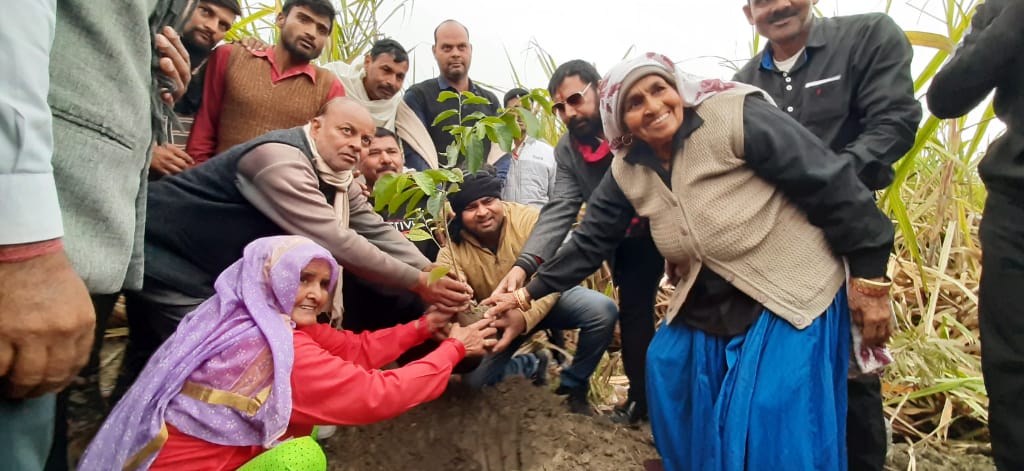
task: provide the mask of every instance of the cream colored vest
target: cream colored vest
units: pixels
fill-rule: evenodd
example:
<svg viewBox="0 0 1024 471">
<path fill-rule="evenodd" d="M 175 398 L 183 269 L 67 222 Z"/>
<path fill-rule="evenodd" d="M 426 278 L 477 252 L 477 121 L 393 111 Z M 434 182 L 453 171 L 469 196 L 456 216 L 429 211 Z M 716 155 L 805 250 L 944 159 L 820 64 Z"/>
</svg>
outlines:
<svg viewBox="0 0 1024 471">
<path fill-rule="evenodd" d="M 613 176 L 640 216 L 650 218 L 652 235 L 659 250 L 667 260 L 679 265 L 684 273 L 670 302 L 667 319 L 672 320 L 684 302 L 701 268 L 706 266 L 798 329 L 806 328 L 829 307 L 845 278 L 843 261 L 833 254 L 821 230 L 811 224 L 803 213 L 776 188 L 753 173 L 744 162 L 743 107 L 745 92 L 731 91 L 710 98 L 695 109 L 705 122 L 687 139 L 683 150 L 675 155 L 671 174 L 672 190 L 668 189 L 654 170 L 642 165 L 633 165 L 616 156 L 611 166 Z"/>
</svg>

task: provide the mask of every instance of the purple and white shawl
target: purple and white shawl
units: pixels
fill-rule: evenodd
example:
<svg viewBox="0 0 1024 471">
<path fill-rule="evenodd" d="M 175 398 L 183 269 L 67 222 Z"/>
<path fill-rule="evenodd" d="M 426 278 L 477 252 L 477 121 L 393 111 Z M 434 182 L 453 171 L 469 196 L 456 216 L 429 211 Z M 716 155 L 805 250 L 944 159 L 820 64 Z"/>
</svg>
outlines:
<svg viewBox="0 0 1024 471">
<path fill-rule="evenodd" d="M 306 238 L 294 236 L 260 238 L 245 247 L 242 258 L 227 268 L 215 281 L 215 294 L 183 319 L 175 332 L 152 357 L 134 384 L 114 409 L 86 451 L 79 466 L 83 470 L 113 470 L 127 467 L 147 469 L 156 457 L 167 422 L 192 437 L 227 446 L 270 446 L 286 431 L 292 408 L 290 378 L 294 358 L 293 327 L 289 315 L 296 299 L 301 272 L 313 258 L 328 261 L 332 271 L 331 287 L 337 282 L 338 266 L 328 251 Z M 186 382 L 234 394 L 245 399 L 257 397 L 260 391 L 269 390 L 248 413 L 228 406 L 209 404 L 181 393 Z"/>
</svg>

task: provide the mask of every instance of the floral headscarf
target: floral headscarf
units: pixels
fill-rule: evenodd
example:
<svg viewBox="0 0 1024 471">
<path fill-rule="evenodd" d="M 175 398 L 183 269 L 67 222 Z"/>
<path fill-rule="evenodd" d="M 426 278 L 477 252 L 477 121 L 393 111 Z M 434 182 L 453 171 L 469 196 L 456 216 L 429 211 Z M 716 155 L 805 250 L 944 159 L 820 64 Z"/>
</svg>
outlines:
<svg viewBox="0 0 1024 471">
<path fill-rule="evenodd" d="M 694 107 L 716 94 L 729 90 L 747 90 L 751 92 L 760 92 L 765 99 L 774 103 L 766 93 L 754 86 L 737 82 L 701 78 L 681 70 L 667 57 L 661 54 L 650 52 L 641 56 L 622 61 L 611 69 L 604 78 L 599 91 L 600 101 L 600 110 L 605 136 L 614 154 L 619 157 L 626 153 L 630 145 L 629 139 L 625 139 L 629 132 L 622 120 L 623 115 L 622 102 L 623 96 L 637 80 L 651 74 L 660 75 L 671 84 L 675 85 L 685 107 Z"/>
<path fill-rule="evenodd" d="M 314 258 L 326 261 L 331 267 L 331 288 L 335 285 L 339 271 L 335 260 L 328 251 L 308 239 L 296 235 L 261 238 L 245 247 L 242 258 L 227 268 L 215 281 L 215 294 L 183 319 L 175 332 L 155 353 L 131 388 L 114 409 L 83 456 L 79 469 L 148 469 L 167 437 L 166 424 L 170 424 L 186 434 L 209 442 L 230 446 L 271 446 L 285 431 L 291 415 L 292 401 L 290 377 L 294 358 L 293 335 L 290 315 L 298 290 L 301 272 Z M 230 396 L 237 401 L 228 406 L 198 399 L 188 393 L 188 388 Z M 250 408 L 238 407 L 238 400 Z"/>
</svg>

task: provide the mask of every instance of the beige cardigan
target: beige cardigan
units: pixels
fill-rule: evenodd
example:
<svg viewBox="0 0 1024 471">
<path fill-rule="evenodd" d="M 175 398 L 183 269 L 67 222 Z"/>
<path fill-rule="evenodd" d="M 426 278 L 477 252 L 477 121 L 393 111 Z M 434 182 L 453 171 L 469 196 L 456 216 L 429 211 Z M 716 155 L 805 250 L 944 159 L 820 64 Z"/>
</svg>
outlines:
<svg viewBox="0 0 1024 471">
<path fill-rule="evenodd" d="M 667 260 L 680 266 L 683 275 L 670 302 L 668 316 L 670 321 L 679 312 L 702 266 L 706 266 L 798 329 L 806 328 L 829 306 L 845 278 L 843 261 L 832 252 L 821 230 L 809 222 L 804 214 L 775 187 L 755 175 L 744 163 L 743 109 L 745 93 L 727 92 L 708 99 L 697 108 L 705 123 L 692 134 L 683 150 L 675 155 L 672 170 L 672 190 L 668 189 L 652 169 L 616 157 L 611 166 L 612 175 L 640 216 L 650 218 L 652 235 L 659 250 Z"/>
</svg>

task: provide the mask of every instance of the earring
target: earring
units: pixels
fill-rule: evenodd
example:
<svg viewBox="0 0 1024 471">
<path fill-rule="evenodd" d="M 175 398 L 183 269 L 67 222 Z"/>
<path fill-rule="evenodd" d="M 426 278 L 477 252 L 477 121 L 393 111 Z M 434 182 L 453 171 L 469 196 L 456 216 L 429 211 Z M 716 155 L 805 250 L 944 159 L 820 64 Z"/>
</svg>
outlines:
<svg viewBox="0 0 1024 471">
<path fill-rule="evenodd" d="M 630 134 L 626 134 L 621 137 L 620 141 L 623 146 L 631 146 L 633 143 L 633 136 Z"/>
</svg>

